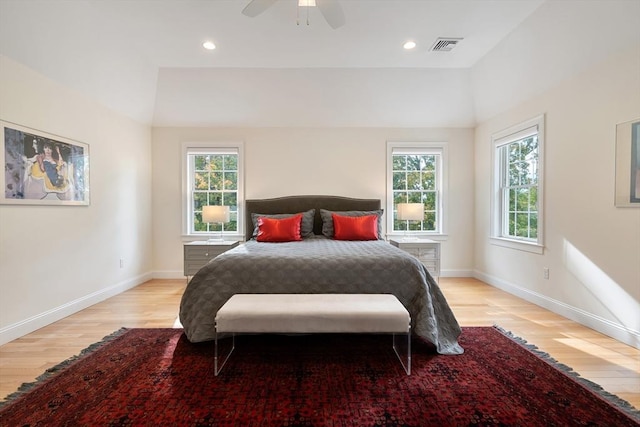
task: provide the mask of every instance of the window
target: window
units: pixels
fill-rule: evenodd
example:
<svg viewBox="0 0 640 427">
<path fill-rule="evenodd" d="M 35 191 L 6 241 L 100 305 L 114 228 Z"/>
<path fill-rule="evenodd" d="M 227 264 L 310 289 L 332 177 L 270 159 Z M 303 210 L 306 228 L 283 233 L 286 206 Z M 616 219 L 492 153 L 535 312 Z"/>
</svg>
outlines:
<svg viewBox="0 0 640 427">
<path fill-rule="evenodd" d="M 493 136 L 494 175 L 493 180 L 493 204 L 492 215 L 493 219 L 492 236 L 494 243 L 510 247 L 542 253 L 542 235 L 543 213 L 542 209 L 543 149 L 544 135 L 543 128 L 544 118 L 542 116 L 501 132 Z"/>
<path fill-rule="evenodd" d="M 444 191 L 446 187 L 444 177 L 444 170 L 446 145 L 442 143 L 438 144 L 424 143 L 390 143 L 388 145 L 388 196 L 387 207 L 388 229 L 390 233 L 433 234 L 444 234 Z M 423 215 L 422 220 L 402 220 L 398 218 L 398 203 L 419 203 L 423 205 Z"/>
<path fill-rule="evenodd" d="M 243 235 L 241 206 L 243 193 L 242 170 L 242 146 L 236 143 L 222 146 L 209 144 L 203 145 L 187 144 L 184 148 L 185 169 L 184 180 L 185 201 L 184 214 L 184 227 L 187 235 L 206 235 L 223 233 L 229 235 Z M 225 223 L 203 223 L 202 214 L 203 207 L 208 205 L 221 206 L 230 206 L 230 220 Z"/>
</svg>

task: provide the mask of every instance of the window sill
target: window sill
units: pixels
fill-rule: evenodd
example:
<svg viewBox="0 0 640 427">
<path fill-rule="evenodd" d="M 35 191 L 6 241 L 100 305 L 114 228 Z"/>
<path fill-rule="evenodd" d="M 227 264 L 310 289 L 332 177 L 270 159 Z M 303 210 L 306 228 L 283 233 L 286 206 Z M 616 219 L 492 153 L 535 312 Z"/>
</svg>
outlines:
<svg viewBox="0 0 640 427">
<path fill-rule="evenodd" d="M 401 239 L 405 237 L 411 238 L 424 239 L 429 239 L 437 241 L 446 241 L 448 238 L 448 234 L 432 233 L 408 233 L 406 234 L 395 232 L 386 234 L 387 240 L 394 239 Z"/>
<path fill-rule="evenodd" d="M 183 242 L 198 241 L 204 241 L 210 239 L 210 238 L 215 239 L 220 239 L 220 233 L 209 233 L 207 234 L 182 234 L 181 238 Z M 237 234 L 223 234 L 223 240 L 228 241 L 243 241 L 245 236 Z"/>
<path fill-rule="evenodd" d="M 497 246 L 500 246 L 523 251 L 539 254 L 543 254 L 544 246 L 537 243 L 521 241 L 517 240 L 495 237 L 490 237 L 490 243 Z"/>
</svg>

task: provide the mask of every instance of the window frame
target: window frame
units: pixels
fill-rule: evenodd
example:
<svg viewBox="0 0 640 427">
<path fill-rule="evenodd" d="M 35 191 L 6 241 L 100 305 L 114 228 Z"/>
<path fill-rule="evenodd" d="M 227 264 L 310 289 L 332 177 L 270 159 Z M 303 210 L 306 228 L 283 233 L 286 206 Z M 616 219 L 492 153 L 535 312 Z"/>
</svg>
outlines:
<svg viewBox="0 0 640 427">
<path fill-rule="evenodd" d="M 545 115 L 540 115 L 533 118 L 493 134 L 491 138 L 492 165 L 491 219 L 490 240 L 491 244 L 538 254 L 542 254 L 544 250 L 544 166 L 545 128 Z M 501 155 L 501 149 L 507 145 L 533 135 L 537 135 L 538 144 L 537 187 L 537 239 L 522 239 L 505 235 L 504 230 L 508 228 L 508 200 L 503 196 L 502 185 L 503 179 L 506 175 L 506 171 L 508 159 Z"/>
<path fill-rule="evenodd" d="M 193 203 L 191 187 L 193 173 L 189 159 L 189 155 L 198 153 L 225 154 L 237 154 L 237 231 L 224 231 L 222 234 L 224 238 L 241 240 L 244 239 L 244 148 L 243 142 L 206 142 L 202 143 L 186 142 L 182 144 L 182 227 L 184 240 L 205 239 L 220 237 L 220 231 L 199 232 L 193 231 Z"/>
<path fill-rule="evenodd" d="M 438 240 L 444 240 L 447 235 L 448 180 L 448 143 L 444 142 L 399 142 L 387 141 L 387 171 L 386 175 L 387 185 L 387 192 L 386 197 L 387 237 L 401 237 L 409 235 L 413 237 L 430 238 Z M 412 230 L 405 231 L 401 230 L 394 231 L 394 206 L 393 183 L 393 155 L 405 152 L 405 154 L 421 154 L 434 155 L 438 156 L 436 171 L 436 190 L 437 194 L 436 217 L 436 230 L 433 231 L 423 230 L 418 231 Z"/>
</svg>

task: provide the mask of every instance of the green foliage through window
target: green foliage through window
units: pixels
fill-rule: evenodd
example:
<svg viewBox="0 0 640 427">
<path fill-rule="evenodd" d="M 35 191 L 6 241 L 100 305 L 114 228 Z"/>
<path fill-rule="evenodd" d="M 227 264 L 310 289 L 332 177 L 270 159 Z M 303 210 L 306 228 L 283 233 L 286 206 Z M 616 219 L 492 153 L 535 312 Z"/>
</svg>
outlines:
<svg viewBox="0 0 640 427">
<path fill-rule="evenodd" d="M 500 153 L 504 170 L 501 188 L 505 216 L 508 220 L 503 231 L 506 237 L 528 240 L 536 240 L 538 235 L 538 135 L 534 135 L 500 146 Z"/>
<path fill-rule="evenodd" d="M 437 229 L 439 183 L 438 178 L 438 154 L 392 154 L 392 163 L 393 219 L 393 231 L 436 231 Z M 422 203 L 424 207 L 424 216 L 422 221 L 397 220 L 397 207 L 398 203 Z"/>
<path fill-rule="evenodd" d="M 189 154 L 189 162 L 191 166 L 192 173 L 190 177 L 192 181 L 190 187 L 191 191 L 192 232 L 238 232 L 238 154 L 223 154 L 209 153 L 207 154 Z M 230 221 L 223 224 L 209 223 L 202 222 L 202 208 L 208 205 L 222 205 L 230 207 Z"/>
</svg>

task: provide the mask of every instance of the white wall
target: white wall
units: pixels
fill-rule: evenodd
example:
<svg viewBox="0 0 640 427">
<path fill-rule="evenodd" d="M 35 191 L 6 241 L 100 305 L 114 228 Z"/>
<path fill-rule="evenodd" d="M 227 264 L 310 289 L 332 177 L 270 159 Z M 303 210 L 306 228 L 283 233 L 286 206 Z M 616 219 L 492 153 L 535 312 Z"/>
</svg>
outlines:
<svg viewBox="0 0 640 427">
<path fill-rule="evenodd" d="M 323 194 L 382 199 L 384 204 L 386 189 L 386 141 L 424 141 L 449 142 L 449 238 L 442 243 L 442 275 L 470 276 L 473 265 L 473 131 L 469 129 L 334 128 L 153 128 L 153 154 L 154 268 L 157 277 L 181 277 L 183 265 L 181 218 L 181 170 L 182 166 L 181 143 L 187 142 L 244 141 L 245 161 L 245 198 L 263 198 L 290 195 Z"/>
<path fill-rule="evenodd" d="M 90 206 L 34 206 L 0 205 L 0 344 L 25 334 L 150 278 L 152 264 L 151 249 L 151 171 L 150 128 L 112 112 L 60 85 L 5 57 L 0 55 L 0 119 L 89 144 L 90 160 Z M 124 267 L 120 269 L 120 258 L 124 259 Z"/>
<path fill-rule="evenodd" d="M 640 209 L 614 207 L 615 145 L 616 123 L 640 118 L 640 44 L 607 59 L 524 103 L 480 124 L 475 131 L 475 210 L 475 264 L 477 277 L 630 344 L 640 347 Z M 490 244 L 491 134 L 533 117 L 542 113 L 546 114 L 545 179 L 545 250 L 542 256 Z M 544 266 L 551 268 L 549 280 L 542 279 Z"/>
<path fill-rule="evenodd" d="M 564 0 L 560 1 L 546 1 L 486 55 L 472 67 L 473 95 L 476 119 L 481 123 L 507 109 L 512 108 L 549 90 L 559 82 L 565 80 L 605 59 L 614 52 L 630 49 L 640 41 L 640 26 L 637 21 L 640 14 L 640 0 Z"/>
</svg>

